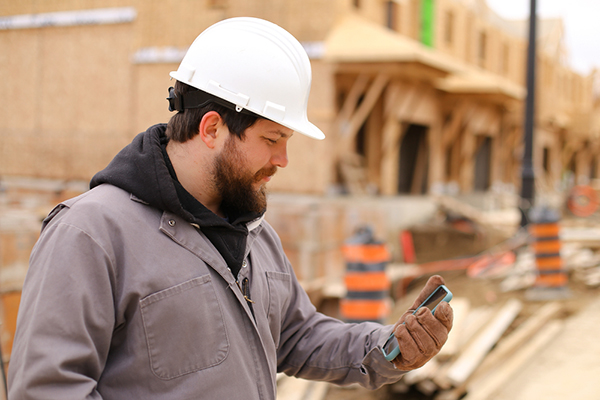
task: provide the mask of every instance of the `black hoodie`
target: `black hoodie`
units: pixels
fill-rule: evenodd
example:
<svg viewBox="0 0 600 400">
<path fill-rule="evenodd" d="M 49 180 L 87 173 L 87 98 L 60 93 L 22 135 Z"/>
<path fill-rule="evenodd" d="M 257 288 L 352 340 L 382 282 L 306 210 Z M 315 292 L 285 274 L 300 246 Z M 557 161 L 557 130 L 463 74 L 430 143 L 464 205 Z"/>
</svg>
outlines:
<svg viewBox="0 0 600 400">
<path fill-rule="evenodd" d="M 116 186 L 134 195 L 157 209 L 174 213 L 191 223 L 195 223 L 222 255 L 235 277 L 243 262 L 248 231 L 245 223 L 259 218 L 262 214 L 250 214 L 239 216 L 232 221 L 228 221 L 216 215 L 199 202 L 179 183 L 166 151 L 168 140 L 165 135 L 166 124 L 157 124 L 135 137 L 131 144 L 122 149 L 104 170 L 97 173 L 90 182 L 90 188 L 106 183 Z"/>
</svg>

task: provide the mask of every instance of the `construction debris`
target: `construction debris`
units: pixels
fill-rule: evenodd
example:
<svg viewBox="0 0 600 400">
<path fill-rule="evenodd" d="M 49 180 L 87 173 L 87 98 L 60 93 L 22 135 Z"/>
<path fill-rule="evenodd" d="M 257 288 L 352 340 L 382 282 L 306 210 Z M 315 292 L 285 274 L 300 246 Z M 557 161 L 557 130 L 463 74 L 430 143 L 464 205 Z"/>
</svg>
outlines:
<svg viewBox="0 0 600 400">
<path fill-rule="evenodd" d="M 390 391 L 397 393 L 407 393 L 413 388 L 427 396 L 433 396 L 437 400 L 457 400 L 467 394 L 467 399 L 474 400 L 487 399 L 520 369 L 537 351 L 560 331 L 563 323 L 556 319 L 562 308 L 557 302 L 544 304 L 533 314 L 511 331 L 508 330 L 522 311 L 522 303 L 515 299 L 510 299 L 499 308 L 481 307 L 470 309 L 468 299 L 456 298 L 452 302 L 456 317 L 454 326 L 447 343 L 451 349 L 446 348 L 427 364 L 421 368 L 407 373 L 398 384 L 390 386 Z"/>
</svg>

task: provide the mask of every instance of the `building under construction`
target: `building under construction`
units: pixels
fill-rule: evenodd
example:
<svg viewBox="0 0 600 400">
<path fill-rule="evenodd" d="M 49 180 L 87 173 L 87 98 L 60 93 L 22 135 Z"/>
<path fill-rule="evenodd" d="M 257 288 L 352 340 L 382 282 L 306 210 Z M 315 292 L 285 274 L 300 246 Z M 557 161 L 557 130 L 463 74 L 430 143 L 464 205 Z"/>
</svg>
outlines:
<svg viewBox="0 0 600 400">
<path fill-rule="evenodd" d="M 324 194 L 334 191 L 363 192 L 384 195 L 484 191 L 496 186 L 519 187 L 522 137 L 527 21 L 505 21 L 492 12 L 482 0 L 310 0 L 268 0 L 146 1 L 124 0 L 82 2 L 77 0 L 27 1 L 3 3 L 0 10 L 0 44 L 4 55 L 0 68 L 4 77 L 2 85 L 10 99 L 0 113 L 0 175 L 86 181 L 137 133 L 155 123 L 169 120 L 166 98 L 170 71 L 175 70 L 188 46 L 203 29 L 223 18 L 253 15 L 282 25 L 304 43 L 313 63 L 313 82 L 309 108 L 309 116 L 329 137 L 321 143 L 299 138 L 290 147 L 291 165 L 273 181 L 271 190 L 297 193 Z M 561 20 L 541 20 L 538 31 L 537 99 L 534 162 L 539 189 L 554 188 L 568 170 L 581 182 L 598 177 L 599 122 L 594 120 L 593 76 L 582 76 L 567 67 Z"/>
<path fill-rule="evenodd" d="M 260 17 L 281 25 L 302 42 L 311 59 L 313 75 L 308 118 L 323 130 L 328 139 L 319 142 L 296 134 L 289 147 L 290 166 L 280 171 L 269 185 L 273 196 L 267 216 L 279 232 L 287 254 L 308 289 L 344 272 L 340 244 L 359 224 L 370 222 L 380 236 L 396 238 L 398 230 L 431 216 L 437 207 L 428 195 L 465 195 L 480 192 L 514 194 L 520 189 L 523 134 L 528 21 L 507 21 L 497 15 L 481 0 L 108 0 L 20 0 L 0 4 L 0 87 L 7 98 L 0 112 L 0 230 L 0 284 L 7 323 L 3 326 L 2 347 L 10 349 L 13 314 L 29 253 L 39 229 L 39 218 L 54 202 L 83 190 L 93 174 L 104 168 L 119 150 L 150 125 L 168 121 L 169 72 L 175 70 L 189 46 L 200 32 L 219 20 L 239 16 Z M 573 183 L 587 184 L 600 176 L 600 126 L 598 93 L 594 91 L 595 75 L 583 76 L 568 67 L 562 20 L 540 20 L 538 25 L 537 84 L 533 159 L 537 194 L 551 194 Z M 37 193 L 35 202 L 26 196 Z"/>
</svg>

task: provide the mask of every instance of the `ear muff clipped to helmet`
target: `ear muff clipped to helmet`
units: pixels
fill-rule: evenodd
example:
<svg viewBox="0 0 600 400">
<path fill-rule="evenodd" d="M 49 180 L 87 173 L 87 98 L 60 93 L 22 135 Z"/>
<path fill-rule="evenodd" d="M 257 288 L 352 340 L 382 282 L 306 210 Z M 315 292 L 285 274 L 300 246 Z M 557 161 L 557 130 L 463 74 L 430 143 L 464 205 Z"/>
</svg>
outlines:
<svg viewBox="0 0 600 400">
<path fill-rule="evenodd" d="M 170 73 L 171 77 L 234 105 L 237 111 L 247 110 L 307 136 L 317 139 L 325 139 L 324 133 L 307 119 L 307 106 L 311 83 L 311 68 L 309 59 L 302 45 L 287 31 L 275 24 L 261 19 L 243 17 L 224 20 L 213 25 L 201 33 L 191 45 L 177 70 Z"/>
</svg>

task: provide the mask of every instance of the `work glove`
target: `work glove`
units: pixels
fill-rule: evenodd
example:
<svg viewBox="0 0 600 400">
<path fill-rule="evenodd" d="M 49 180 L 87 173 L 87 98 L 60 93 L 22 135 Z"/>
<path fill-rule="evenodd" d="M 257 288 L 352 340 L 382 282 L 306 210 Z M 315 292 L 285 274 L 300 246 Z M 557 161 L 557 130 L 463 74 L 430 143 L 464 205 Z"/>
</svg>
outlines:
<svg viewBox="0 0 600 400">
<path fill-rule="evenodd" d="M 423 307 L 413 316 L 413 311 L 419 307 L 438 286 L 444 284 L 443 277 L 436 275 L 431 277 L 409 310 L 405 312 L 394 326 L 394 334 L 399 344 L 400 354 L 392 361 L 396 368 L 403 371 L 413 370 L 422 366 L 438 353 L 447 339 L 453 323 L 453 311 L 449 304 L 445 302 L 440 303 L 435 310 L 435 316 L 428 308 Z"/>
</svg>

